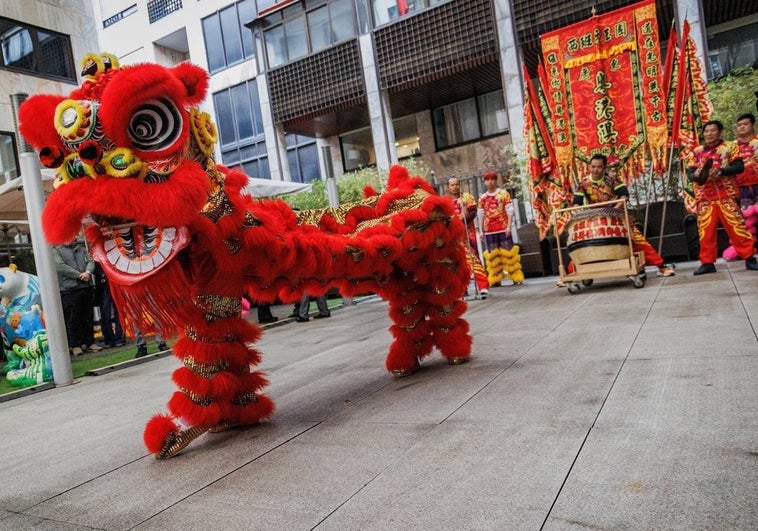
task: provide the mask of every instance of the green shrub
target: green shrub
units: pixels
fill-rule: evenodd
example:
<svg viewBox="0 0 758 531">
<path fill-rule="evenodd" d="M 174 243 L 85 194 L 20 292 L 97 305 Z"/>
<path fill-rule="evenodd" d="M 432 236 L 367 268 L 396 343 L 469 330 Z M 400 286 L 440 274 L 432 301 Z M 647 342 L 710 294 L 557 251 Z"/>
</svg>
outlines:
<svg viewBox="0 0 758 531">
<path fill-rule="evenodd" d="M 347 173 L 337 178 L 337 187 L 340 204 L 359 201 L 364 198 L 364 187 L 368 185 L 380 192 L 384 190 L 388 176 L 388 170 L 375 167 L 366 167 Z M 310 192 L 302 192 L 281 197 L 294 208 L 300 210 L 324 208 L 329 206 L 326 191 L 326 182 L 320 179 L 312 181 L 312 188 Z M 411 158 L 400 162 L 400 165 L 405 166 L 412 176 L 420 176 L 428 180 L 430 175 L 429 169 L 422 161 Z"/>
<path fill-rule="evenodd" d="M 758 70 L 751 67 L 742 67 L 732 71 L 727 75 L 718 79 L 710 81 L 708 85 L 709 94 L 714 108 L 712 118 L 721 121 L 724 125 L 723 138 L 733 140 L 736 136 L 735 126 L 738 116 L 744 113 L 750 112 L 757 115 L 755 90 L 758 90 Z"/>
</svg>

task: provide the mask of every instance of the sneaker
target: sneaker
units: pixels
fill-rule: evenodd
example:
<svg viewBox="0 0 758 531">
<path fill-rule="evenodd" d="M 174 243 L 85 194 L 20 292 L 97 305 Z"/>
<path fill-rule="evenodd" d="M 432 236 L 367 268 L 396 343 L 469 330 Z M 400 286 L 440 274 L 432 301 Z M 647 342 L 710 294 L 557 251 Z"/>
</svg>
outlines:
<svg viewBox="0 0 758 531">
<path fill-rule="evenodd" d="M 113 345 L 114 348 L 125 346 L 126 342 L 124 341 L 116 341 Z"/>
<path fill-rule="evenodd" d="M 758 261 L 755 256 L 753 256 L 745 260 L 745 265 L 747 270 L 749 270 L 758 271 Z"/>
<path fill-rule="evenodd" d="M 169 350 L 169 349 L 168 345 L 164 342 L 163 343 L 159 343 L 157 347 L 159 352 L 161 352 Z"/>
<path fill-rule="evenodd" d="M 259 324 L 268 324 L 273 323 L 278 321 L 278 317 L 274 316 L 272 316 L 272 317 L 264 319 L 259 320 Z"/>
<path fill-rule="evenodd" d="M 697 276 L 705 274 L 714 273 L 717 271 L 713 263 L 703 263 L 698 269 L 694 271 L 693 275 Z"/>
<path fill-rule="evenodd" d="M 134 358 L 138 358 L 146 356 L 148 354 L 147 347 L 146 345 L 139 345 L 137 349 L 137 351 Z"/>
<path fill-rule="evenodd" d="M 330 318 L 330 313 L 327 313 L 323 314 L 319 313 L 312 318 L 316 319 Z"/>
<path fill-rule="evenodd" d="M 670 267 L 663 265 L 658 268 L 657 276 L 661 277 L 665 277 L 674 276 L 675 274 L 675 270 Z"/>
<path fill-rule="evenodd" d="M 88 346 L 85 350 L 86 352 L 93 353 L 99 352 L 103 350 L 103 349 L 100 345 L 96 344 L 93 344 Z"/>
<path fill-rule="evenodd" d="M 480 290 L 480 295 L 484 298 L 486 298 L 489 294 L 489 290 L 487 289 L 484 289 Z"/>
<path fill-rule="evenodd" d="M 71 350 L 72 357 L 73 356 L 79 356 L 83 354 L 83 351 L 81 347 L 73 347 Z"/>
<path fill-rule="evenodd" d="M 307 317 L 303 318 L 303 317 L 298 316 L 294 319 L 298 322 L 308 322 L 309 320 L 309 318 Z"/>
</svg>

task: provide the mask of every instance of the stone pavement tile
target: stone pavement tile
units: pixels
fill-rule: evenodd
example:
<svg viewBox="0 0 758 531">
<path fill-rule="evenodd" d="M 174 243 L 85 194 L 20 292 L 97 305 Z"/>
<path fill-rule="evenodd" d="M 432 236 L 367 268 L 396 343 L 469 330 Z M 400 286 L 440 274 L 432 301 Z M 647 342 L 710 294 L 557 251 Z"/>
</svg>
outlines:
<svg viewBox="0 0 758 531">
<path fill-rule="evenodd" d="M 594 361 L 572 360 L 554 361 L 534 360 L 528 357 L 519 361 L 500 374 L 450 416 L 451 420 L 472 423 L 485 423 L 510 429 L 525 425 L 551 427 L 564 426 L 589 428 L 594 421 L 622 365 L 621 360 Z"/>
<path fill-rule="evenodd" d="M 630 353 L 630 359 L 641 359 L 682 357 L 686 358 L 716 354 L 724 356 L 735 356 L 758 355 L 758 344 L 755 333 L 745 314 L 728 317 L 716 317 L 712 315 L 703 315 L 688 317 L 677 317 L 655 320 L 651 319 L 642 328 Z"/>
<path fill-rule="evenodd" d="M 53 520 L 49 520 L 36 517 L 2 511 L 0 511 L 0 531 L 11 531 L 28 530 L 32 529 L 36 531 L 81 531 L 81 527 L 66 523 Z"/>
<path fill-rule="evenodd" d="M 429 433 L 424 440 L 408 450 L 401 460 L 394 463 L 334 511 L 318 528 L 325 530 L 359 529 L 364 530 L 443 530 L 482 529 L 504 530 L 539 529 L 582 441 L 584 430 L 574 428 L 521 425 L 508 427 L 462 422 L 446 422 Z"/>
<path fill-rule="evenodd" d="M 0 421 L 3 445 L 18 457 L 5 460 L 1 477 L 4 488 L 0 490 L 0 507 L 11 510 L 21 510 L 87 481 L 93 477 L 146 455 L 141 436 L 144 423 L 163 406 L 168 392 L 164 389 L 170 374 L 155 376 L 149 370 L 160 372 L 161 361 L 152 362 L 150 370 L 136 368 L 126 369 L 106 380 L 86 378 L 75 384 L 54 389 L 5 403 L 0 408 Z"/>
<path fill-rule="evenodd" d="M 585 444 L 548 520 L 548 529 L 755 529 L 758 522 L 758 477 L 756 432 L 758 424 L 755 408 L 758 397 L 755 376 L 758 372 L 758 360 L 754 357 L 707 358 L 636 361 L 626 363 L 614 388 Z"/>
<path fill-rule="evenodd" d="M 223 529 L 256 530 L 276 529 L 299 530 L 312 529 L 388 469 L 407 466 L 408 455 L 415 447 L 424 446 L 433 425 L 325 422 L 242 467 L 211 485 L 157 514 L 136 529 L 142 530 L 189 529 L 213 529 L 213 519 L 223 521 Z"/>
<path fill-rule="evenodd" d="M 143 450 L 143 457 L 126 464 L 117 463 L 109 470 L 40 504 L 25 510 L 25 514 L 100 529 L 127 529 L 137 525 L 156 514 L 207 487 L 226 475 L 231 474 L 300 434 L 309 430 L 313 425 L 295 424 L 280 425 L 267 423 L 256 427 L 213 434 L 206 434 L 194 442 L 179 456 L 166 460 L 157 460 Z"/>
</svg>

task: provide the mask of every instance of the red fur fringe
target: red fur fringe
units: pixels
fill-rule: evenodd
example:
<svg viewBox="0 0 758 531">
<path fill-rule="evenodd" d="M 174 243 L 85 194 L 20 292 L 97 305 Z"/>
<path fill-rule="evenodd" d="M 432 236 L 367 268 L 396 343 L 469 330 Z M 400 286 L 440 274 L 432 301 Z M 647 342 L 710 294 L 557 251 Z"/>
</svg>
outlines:
<svg viewBox="0 0 758 531">
<path fill-rule="evenodd" d="M 178 426 L 170 416 L 158 414 L 152 417 L 145 427 L 143 435 L 143 439 L 146 447 L 149 452 L 155 454 L 161 450 L 166 440 L 171 433 L 176 433 L 180 430 Z"/>
</svg>

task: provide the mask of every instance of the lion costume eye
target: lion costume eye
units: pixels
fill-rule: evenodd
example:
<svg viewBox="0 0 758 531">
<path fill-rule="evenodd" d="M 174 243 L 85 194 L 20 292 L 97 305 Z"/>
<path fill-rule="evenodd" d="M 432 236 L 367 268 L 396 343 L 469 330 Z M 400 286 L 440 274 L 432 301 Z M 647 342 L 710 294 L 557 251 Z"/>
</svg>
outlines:
<svg viewBox="0 0 758 531">
<path fill-rule="evenodd" d="M 169 100 L 163 98 L 155 100 L 149 100 L 137 109 L 129 122 L 128 131 L 135 148 L 142 151 L 159 151 L 171 147 L 181 135 L 183 126 L 181 114 L 175 105 Z"/>
</svg>

